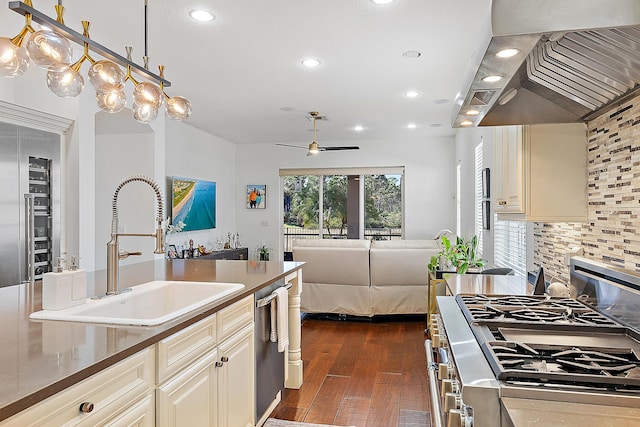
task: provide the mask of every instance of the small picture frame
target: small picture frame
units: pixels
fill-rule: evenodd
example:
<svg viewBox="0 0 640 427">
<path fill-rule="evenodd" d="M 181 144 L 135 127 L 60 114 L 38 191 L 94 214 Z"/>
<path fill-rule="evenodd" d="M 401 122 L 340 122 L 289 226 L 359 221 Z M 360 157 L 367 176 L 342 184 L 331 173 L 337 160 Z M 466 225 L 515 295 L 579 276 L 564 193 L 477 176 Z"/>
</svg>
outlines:
<svg viewBox="0 0 640 427">
<path fill-rule="evenodd" d="M 485 168 L 482 172 L 482 197 L 486 199 L 490 198 L 490 168 Z"/>
<path fill-rule="evenodd" d="M 267 199 L 266 185 L 262 184 L 254 184 L 250 185 L 247 185 L 246 198 L 247 196 L 247 203 L 246 207 L 249 209 L 266 209 L 266 197 Z"/>
<path fill-rule="evenodd" d="M 483 228 L 486 230 L 490 230 L 490 202 L 491 201 L 487 200 L 482 202 L 482 216 Z"/>
<path fill-rule="evenodd" d="M 177 249 L 175 245 L 169 245 L 167 253 L 168 258 L 173 259 L 179 258 L 178 257 L 178 253 Z"/>
</svg>

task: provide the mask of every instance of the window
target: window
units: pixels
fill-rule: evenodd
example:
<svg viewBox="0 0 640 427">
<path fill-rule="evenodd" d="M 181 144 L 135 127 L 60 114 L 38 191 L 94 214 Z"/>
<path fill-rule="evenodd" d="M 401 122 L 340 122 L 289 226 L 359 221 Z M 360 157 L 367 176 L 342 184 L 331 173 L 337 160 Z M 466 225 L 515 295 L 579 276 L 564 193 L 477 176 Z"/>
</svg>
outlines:
<svg viewBox="0 0 640 427">
<path fill-rule="evenodd" d="M 361 238 L 383 240 L 401 239 L 403 235 L 403 193 L 402 188 L 404 173 L 403 168 L 351 168 L 347 169 L 311 169 L 281 170 L 283 194 L 283 222 L 284 250 L 289 252 L 293 238 L 345 238 L 356 239 Z"/>
<path fill-rule="evenodd" d="M 481 139 L 480 143 L 476 145 L 475 150 L 475 222 L 475 235 L 478 236 L 478 252 L 481 256 L 483 252 L 483 195 L 483 140 Z"/>
<path fill-rule="evenodd" d="M 504 221 L 498 220 L 496 214 L 494 225 L 494 262 L 496 266 L 512 268 L 516 275 L 526 277 L 526 249 L 527 235 L 526 222 L 522 221 Z"/>
</svg>

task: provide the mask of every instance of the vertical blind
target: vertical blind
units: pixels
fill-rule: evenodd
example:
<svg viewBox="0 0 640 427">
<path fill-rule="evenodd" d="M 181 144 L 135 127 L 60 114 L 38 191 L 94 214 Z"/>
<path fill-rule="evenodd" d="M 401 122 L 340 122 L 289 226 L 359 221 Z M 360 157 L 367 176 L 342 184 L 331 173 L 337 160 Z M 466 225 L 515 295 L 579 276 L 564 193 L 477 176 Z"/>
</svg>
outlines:
<svg viewBox="0 0 640 427">
<path fill-rule="evenodd" d="M 496 214 L 494 228 L 494 261 L 496 266 L 501 267 L 508 267 L 513 269 L 516 275 L 526 277 L 526 247 L 527 237 L 526 222 L 522 221 L 504 221 L 498 220 Z"/>
<path fill-rule="evenodd" d="M 481 139 L 480 143 L 476 145 L 475 150 L 475 235 L 478 236 L 478 252 L 481 256 L 483 252 L 483 216 L 482 212 L 483 196 L 482 180 L 483 166 L 483 140 Z"/>
</svg>

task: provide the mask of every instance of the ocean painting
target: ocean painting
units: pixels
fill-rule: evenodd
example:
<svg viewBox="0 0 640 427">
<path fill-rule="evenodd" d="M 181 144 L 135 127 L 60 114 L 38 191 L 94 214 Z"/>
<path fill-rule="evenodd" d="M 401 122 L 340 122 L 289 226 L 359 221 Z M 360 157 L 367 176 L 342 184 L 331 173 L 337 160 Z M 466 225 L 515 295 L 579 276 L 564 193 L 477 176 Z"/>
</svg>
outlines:
<svg viewBox="0 0 640 427">
<path fill-rule="evenodd" d="M 216 228 L 216 182 L 180 177 L 172 177 L 172 223 L 176 224 L 182 221 L 187 225 L 181 231 L 187 231 L 209 229 Z"/>
</svg>

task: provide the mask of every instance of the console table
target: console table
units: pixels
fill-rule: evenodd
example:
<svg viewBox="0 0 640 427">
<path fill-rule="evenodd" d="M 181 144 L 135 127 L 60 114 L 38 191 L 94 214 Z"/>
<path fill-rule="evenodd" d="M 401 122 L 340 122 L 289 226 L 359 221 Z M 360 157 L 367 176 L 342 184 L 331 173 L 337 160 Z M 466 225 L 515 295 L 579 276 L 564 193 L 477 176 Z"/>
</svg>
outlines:
<svg viewBox="0 0 640 427">
<path fill-rule="evenodd" d="M 205 255 L 201 255 L 194 259 L 200 259 L 233 260 L 248 260 L 248 247 L 231 249 L 226 249 L 219 251 L 215 251 Z"/>
</svg>

